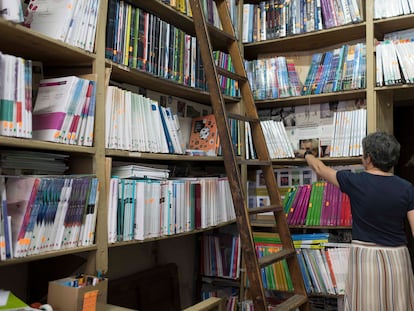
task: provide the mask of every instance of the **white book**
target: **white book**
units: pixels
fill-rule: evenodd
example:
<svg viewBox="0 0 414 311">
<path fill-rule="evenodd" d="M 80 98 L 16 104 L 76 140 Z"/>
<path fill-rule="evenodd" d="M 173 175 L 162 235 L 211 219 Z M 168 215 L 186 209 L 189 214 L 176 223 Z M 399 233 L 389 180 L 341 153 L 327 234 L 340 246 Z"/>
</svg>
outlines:
<svg viewBox="0 0 414 311">
<path fill-rule="evenodd" d="M 136 122 L 138 127 L 137 135 L 138 149 L 140 151 L 148 151 L 148 143 L 146 135 L 147 128 L 146 127 L 145 108 L 146 106 L 145 99 L 142 95 L 136 94 L 137 106 L 137 110 L 136 120 L 139 120 L 139 122 Z"/>
<path fill-rule="evenodd" d="M 76 34 L 75 43 L 74 45 L 80 48 L 85 49 L 86 45 L 86 41 L 88 28 L 88 24 L 90 19 L 92 4 L 93 6 L 93 1 L 91 0 L 82 0 L 85 2 L 85 6 L 82 9 L 80 13 L 81 15 L 80 26 L 78 30 L 79 32 Z"/>
<path fill-rule="evenodd" d="M 136 196 L 135 207 L 134 230 L 134 239 L 137 240 L 144 240 L 144 231 L 145 209 L 145 199 L 146 201 L 145 193 L 146 181 L 144 180 L 138 180 L 135 184 L 135 192 Z"/>
<path fill-rule="evenodd" d="M 112 177 L 110 180 L 110 187 L 108 197 L 108 222 L 107 220 L 108 229 L 107 227 L 108 233 L 108 243 L 115 243 L 117 239 L 116 234 L 116 223 L 117 217 L 116 217 L 118 202 L 118 187 L 119 179 L 117 178 Z"/>
<path fill-rule="evenodd" d="M 75 35 L 77 34 L 80 22 L 80 12 L 85 4 L 85 1 L 81 0 L 75 0 L 74 2 L 72 18 L 71 19 L 68 30 L 65 37 L 64 42 L 65 42 L 71 45 L 74 45 L 75 39 Z"/>
<path fill-rule="evenodd" d="M 88 224 L 89 231 L 87 231 L 87 235 L 86 242 L 85 246 L 92 245 L 94 244 L 95 238 L 96 222 L 97 216 L 97 212 L 99 200 L 100 190 L 99 180 L 95 177 L 92 181 L 92 188 L 93 194 L 91 194 L 90 204 L 93 204 L 93 207 L 88 207 L 90 212 L 89 215 L 90 216 L 89 221 L 89 226 Z"/>
<path fill-rule="evenodd" d="M 79 80 L 79 78 L 72 76 L 59 78 L 43 79 L 40 83 L 38 93 L 33 111 L 33 138 L 36 139 L 57 142 L 60 135 L 61 135 L 61 131 L 74 91 Z"/>
<path fill-rule="evenodd" d="M 51 0 L 31 0 L 28 6 L 29 10 L 27 21 L 28 20 L 31 28 L 52 38 L 63 41 L 65 40 L 73 15 L 76 4 L 74 0 L 63 0 L 59 1 Z M 32 7 L 36 9 L 31 10 Z"/>
<path fill-rule="evenodd" d="M 4 18 L 5 19 L 16 23 L 20 23 L 23 22 L 23 15 L 22 2 L 19 0 L 1 0 L 0 3 L 0 17 Z"/>
<path fill-rule="evenodd" d="M 196 74 L 197 68 L 196 70 L 197 60 L 197 50 L 198 46 L 197 45 L 197 41 L 196 37 L 192 37 L 191 40 L 191 52 L 190 71 L 190 85 L 191 87 L 195 87 L 196 85 Z"/>
<path fill-rule="evenodd" d="M 169 170 L 165 169 L 148 166 L 142 165 L 126 165 L 122 166 L 112 167 L 112 174 L 120 178 L 137 178 L 158 179 L 167 179 L 169 176 Z"/>
<path fill-rule="evenodd" d="M 413 80 L 409 73 L 410 63 L 411 62 L 410 57 L 411 52 L 410 52 L 404 47 L 408 44 L 405 42 L 393 42 L 395 49 L 398 61 L 399 61 L 400 66 L 403 76 L 404 82 L 408 83 L 412 83 Z"/>
<path fill-rule="evenodd" d="M 148 99 L 150 101 L 151 117 L 152 122 L 151 123 L 151 131 L 154 136 L 155 148 L 155 152 L 162 153 L 168 153 L 169 151 L 167 140 L 164 130 L 164 128 L 161 117 L 161 113 L 163 113 L 161 106 L 155 101 Z"/>
<path fill-rule="evenodd" d="M 14 93 L 15 87 L 15 56 L 4 54 L 0 54 L 0 68 L 3 68 L 0 71 L 0 78 L 2 82 L 0 85 L 0 98 L 2 101 L 2 113 L 0 116 L 0 135 L 7 136 L 12 136 L 13 132 L 12 130 L 14 126 L 13 123 L 13 116 L 15 107 L 15 98 Z"/>
<path fill-rule="evenodd" d="M 168 235 L 169 225 L 169 199 L 170 201 L 169 194 L 169 183 L 172 181 L 166 180 L 162 180 L 160 184 L 160 229 L 161 227 L 160 234 L 161 236 Z"/>
<path fill-rule="evenodd" d="M 253 10 L 253 5 L 251 4 L 243 4 L 242 20 L 243 20 L 242 38 L 242 42 L 245 43 L 249 42 L 249 23 L 252 23 L 252 19 L 250 17 L 250 11 Z"/>
<path fill-rule="evenodd" d="M 139 123 L 141 122 L 132 122 L 131 127 L 131 151 L 138 151 L 139 149 L 139 134 L 140 136 L 139 129 Z M 138 111 L 139 107 L 138 98 L 138 94 L 132 93 L 131 94 L 131 119 L 134 120 L 139 120 L 139 115 Z"/>
<path fill-rule="evenodd" d="M 132 125 L 135 121 L 132 117 L 132 92 L 128 91 L 126 91 L 124 95 L 125 106 L 124 111 L 124 121 L 122 125 L 124 129 L 124 141 L 123 145 L 125 150 L 132 150 Z"/>
<path fill-rule="evenodd" d="M 411 12 L 409 5 L 408 0 L 400 0 L 400 5 L 402 10 L 402 14 L 404 15 L 412 13 Z"/>
<path fill-rule="evenodd" d="M 66 144 L 69 144 L 71 139 L 73 129 L 77 119 L 80 115 L 85 102 L 86 97 L 89 85 L 89 80 L 79 78 L 76 85 L 69 105 L 66 112 L 64 121 L 61 128 L 59 137 L 58 138 L 58 142 Z"/>
<path fill-rule="evenodd" d="M 376 50 L 375 48 L 376 56 L 376 86 L 378 86 L 379 87 L 384 85 L 383 66 L 383 58 L 382 54 L 383 46 L 381 42 L 380 43 L 376 45 Z"/>
<path fill-rule="evenodd" d="M 94 52 L 96 34 L 97 24 L 99 5 L 100 7 L 100 0 L 93 0 L 93 4 L 91 8 L 90 17 L 90 19 L 88 25 L 87 35 L 86 40 L 86 44 L 85 48 L 87 51 Z"/>
<path fill-rule="evenodd" d="M 106 89 L 105 111 L 105 146 L 106 148 L 110 148 L 111 143 L 110 143 L 112 135 L 113 115 L 113 105 L 114 100 L 113 100 L 115 88 L 114 86 L 108 86 Z"/>
<path fill-rule="evenodd" d="M 89 81 L 89 85 L 87 95 L 85 101 L 78 124 L 76 131 L 75 136 L 72 135 L 71 140 L 71 144 L 84 145 L 86 142 L 87 129 L 88 119 L 90 114 L 94 115 L 94 111 L 96 96 L 96 81 Z"/>
</svg>

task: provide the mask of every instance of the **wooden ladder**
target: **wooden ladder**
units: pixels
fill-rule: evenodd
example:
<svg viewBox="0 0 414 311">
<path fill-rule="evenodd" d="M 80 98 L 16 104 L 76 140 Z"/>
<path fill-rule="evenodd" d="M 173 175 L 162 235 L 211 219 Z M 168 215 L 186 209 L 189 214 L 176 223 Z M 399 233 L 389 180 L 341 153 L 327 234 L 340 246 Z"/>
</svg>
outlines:
<svg viewBox="0 0 414 311">
<path fill-rule="evenodd" d="M 249 283 L 249 291 L 252 297 L 255 311 L 268 311 L 268 306 L 260 269 L 285 259 L 291 276 L 294 291 L 287 293 L 287 299 L 271 310 L 293 310 L 297 308 L 301 310 L 310 310 L 310 307 L 295 249 L 292 241 L 269 154 L 244 66 L 243 60 L 231 20 L 226 0 L 215 0 L 220 21 L 227 38 L 227 51 L 230 56 L 235 72 L 230 72 L 216 66 L 213 57 L 213 50 L 208 29 L 204 15 L 201 0 L 190 0 L 191 9 L 195 26 L 196 35 L 200 50 L 213 110 L 216 120 L 226 170 L 231 190 L 238 228 L 240 235 L 242 251 Z M 253 208 L 248 208 L 244 189 L 245 185 L 241 179 L 241 164 L 236 157 L 232 142 L 224 99 L 220 89 L 219 75 L 238 81 L 242 99 L 241 102 L 245 111 L 243 115 L 236 116 L 231 113 L 232 117 L 249 123 L 258 160 L 250 161 L 245 161 L 246 165 L 256 165 L 262 169 L 271 204 L 269 206 Z M 273 212 L 282 245 L 282 250 L 269 256 L 258 259 L 256 254 L 252 228 L 250 222 L 250 215 L 263 213 Z"/>
</svg>

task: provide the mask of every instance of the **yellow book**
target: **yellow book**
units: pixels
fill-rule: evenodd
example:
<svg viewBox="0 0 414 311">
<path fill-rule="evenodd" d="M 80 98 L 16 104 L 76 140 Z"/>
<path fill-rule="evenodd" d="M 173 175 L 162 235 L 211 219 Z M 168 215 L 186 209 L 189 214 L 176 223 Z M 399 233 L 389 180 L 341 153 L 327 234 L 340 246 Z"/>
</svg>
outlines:
<svg viewBox="0 0 414 311">
<path fill-rule="evenodd" d="M 0 310 L 15 310 L 13 309 L 20 310 L 26 310 L 26 307 L 29 308 L 27 310 L 31 310 L 26 303 L 25 303 L 20 299 L 13 294 L 13 293 L 8 291 L 0 290 L 0 297 L 3 297 L 1 298 L 8 296 L 7 302 L 5 305 L 1 306 L 0 305 Z"/>
<path fill-rule="evenodd" d="M 124 56 L 123 61 L 123 65 L 128 66 L 129 62 L 129 58 L 130 38 L 131 19 L 132 11 L 132 6 L 131 4 L 127 4 L 127 6 L 126 11 L 127 9 L 126 16 L 126 28 L 124 40 L 124 46 L 123 50 Z"/>
</svg>

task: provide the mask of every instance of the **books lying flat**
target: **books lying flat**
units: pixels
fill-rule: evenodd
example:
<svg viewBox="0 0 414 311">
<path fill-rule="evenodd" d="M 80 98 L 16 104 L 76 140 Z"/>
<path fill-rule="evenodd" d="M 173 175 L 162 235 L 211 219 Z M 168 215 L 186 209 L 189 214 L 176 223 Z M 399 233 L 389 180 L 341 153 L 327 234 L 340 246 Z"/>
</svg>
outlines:
<svg viewBox="0 0 414 311">
<path fill-rule="evenodd" d="M 121 178 L 136 178 L 157 179 L 167 179 L 169 176 L 169 169 L 163 169 L 145 166 L 135 165 L 125 165 L 127 166 L 113 167 L 112 170 L 112 175 Z"/>
</svg>

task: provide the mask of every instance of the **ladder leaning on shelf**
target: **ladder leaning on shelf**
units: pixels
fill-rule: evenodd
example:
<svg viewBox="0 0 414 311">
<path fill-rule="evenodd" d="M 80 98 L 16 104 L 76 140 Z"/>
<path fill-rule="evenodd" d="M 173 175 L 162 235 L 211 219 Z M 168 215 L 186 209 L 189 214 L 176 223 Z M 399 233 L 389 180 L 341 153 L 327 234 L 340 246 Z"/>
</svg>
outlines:
<svg viewBox="0 0 414 311">
<path fill-rule="evenodd" d="M 213 56 L 213 51 L 205 18 L 200 0 L 190 0 L 191 8 L 198 42 L 213 109 L 215 115 L 221 146 L 223 152 L 225 167 L 231 190 L 236 217 L 249 284 L 249 291 L 254 304 L 254 311 L 268 311 L 268 306 L 260 269 L 282 260 L 286 260 L 292 280 L 294 291 L 288 293 L 286 300 L 276 306 L 273 310 L 293 310 L 297 308 L 301 310 L 310 310 L 310 307 L 298 261 L 287 223 L 272 165 L 248 80 L 239 46 L 230 17 L 226 0 L 215 0 L 219 17 L 224 31 L 229 37 L 227 49 L 233 64 L 235 73 L 216 67 Z M 231 117 L 249 122 L 258 160 L 252 161 L 246 161 L 246 165 L 257 165 L 262 169 L 271 204 L 268 206 L 248 209 L 241 176 L 240 165 L 237 161 L 228 124 L 228 117 L 220 85 L 218 74 L 238 81 L 245 115 L 236 116 L 232 114 Z M 282 250 L 269 256 L 258 259 L 256 255 L 252 229 L 249 217 L 253 214 L 269 212 L 273 212 L 282 244 Z"/>
</svg>

